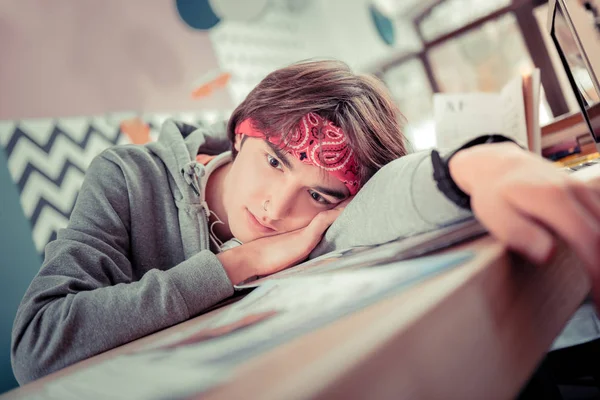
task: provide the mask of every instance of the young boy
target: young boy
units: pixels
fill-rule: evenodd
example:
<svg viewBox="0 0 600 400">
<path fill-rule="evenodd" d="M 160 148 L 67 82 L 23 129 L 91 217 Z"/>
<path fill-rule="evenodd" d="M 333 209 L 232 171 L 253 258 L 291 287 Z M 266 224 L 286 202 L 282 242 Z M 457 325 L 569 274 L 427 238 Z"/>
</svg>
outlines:
<svg viewBox="0 0 600 400">
<path fill-rule="evenodd" d="M 384 88 L 376 79 L 353 74 L 343 63 L 332 61 L 303 62 L 276 71 L 267 76 L 234 111 L 227 126 L 227 136 L 169 121 L 164 124 L 158 141 L 144 146 L 117 146 L 99 155 L 89 168 L 67 228 L 46 249 L 45 263 L 31 284 L 19 308 L 13 329 L 12 356 L 14 373 L 21 384 L 130 341 L 188 319 L 233 294 L 233 285 L 252 277 L 269 274 L 337 248 L 386 242 L 399 236 L 420 232 L 471 214 L 470 207 L 490 231 L 509 246 L 538 262 L 549 259 L 557 234 L 573 245 L 595 274 L 600 234 L 600 201 L 593 186 L 578 183 L 512 143 L 489 143 L 504 139 L 493 135 L 440 159 L 435 151 L 407 155 L 399 113 Z"/>
</svg>

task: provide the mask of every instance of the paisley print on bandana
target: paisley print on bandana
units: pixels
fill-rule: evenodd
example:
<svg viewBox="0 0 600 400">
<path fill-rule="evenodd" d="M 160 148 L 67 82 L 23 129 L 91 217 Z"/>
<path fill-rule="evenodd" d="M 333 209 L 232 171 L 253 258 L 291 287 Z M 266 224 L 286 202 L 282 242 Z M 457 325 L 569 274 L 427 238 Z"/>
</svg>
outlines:
<svg viewBox="0 0 600 400">
<path fill-rule="evenodd" d="M 308 113 L 301 120 L 297 127 L 287 138 L 286 143 L 282 145 L 278 137 L 271 137 L 268 141 L 283 148 L 299 160 L 306 164 L 318 166 L 334 176 L 338 180 L 342 181 L 349 190 L 351 195 L 356 194 L 360 188 L 358 178 L 358 164 L 350 147 L 346 136 L 342 130 L 331 122 L 314 113 Z M 245 134 L 251 137 L 265 138 L 264 134 L 254 128 L 252 119 L 246 119 L 236 126 L 236 134 Z"/>
</svg>

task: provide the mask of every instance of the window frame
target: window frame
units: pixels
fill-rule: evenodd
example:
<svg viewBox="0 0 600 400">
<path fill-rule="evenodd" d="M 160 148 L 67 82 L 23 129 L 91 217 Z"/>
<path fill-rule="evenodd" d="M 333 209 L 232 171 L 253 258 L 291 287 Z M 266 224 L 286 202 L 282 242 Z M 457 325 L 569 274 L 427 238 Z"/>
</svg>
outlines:
<svg viewBox="0 0 600 400">
<path fill-rule="evenodd" d="M 418 58 L 423 65 L 433 93 L 440 93 L 440 87 L 435 77 L 429 58 L 429 53 L 433 48 L 473 30 L 508 13 L 512 13 L 514 15 L 528 52 L 533 62 L 541 71 L 541 81 L 544 88 L 545 94 L 552 113 L 556 117 L 568 113 L 569 109 L 545 43 L 540 28 L 534 15 L 534 9 L 538 6 L 545 4 L 548 0 L 512 0 L 510 4 L 440 36 L 432 40 L 426 40 L 421 29 L 421 23 L 435 8 L 448 0 L 440 0 L 432 4 L 412 18 L 413 27 L 422 43 L 421 51 L 406 53 L 381 65 L 376 75 L 382 78 L 386 71 L 413 58 Z"/>
</svg>

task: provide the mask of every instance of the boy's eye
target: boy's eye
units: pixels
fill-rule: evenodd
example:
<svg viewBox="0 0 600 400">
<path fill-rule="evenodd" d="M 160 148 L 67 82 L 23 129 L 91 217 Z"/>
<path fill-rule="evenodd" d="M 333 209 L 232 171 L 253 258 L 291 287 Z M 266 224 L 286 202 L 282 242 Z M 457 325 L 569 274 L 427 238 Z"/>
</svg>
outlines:
<svg viewBox="0 0 600 400">
<path fill-rule="evenodd" d="M 317 202 L 322 204 L 327 205 L 331 204 L 331 202 L 330 202 L 318 193 L 313 191 L 309 191 L 309 193 L 313 199 Z"/>
<path fill-rule="evenodd" d="M 268 154 L 267 155 L 267 160 L 271 167 L 279 169 L 281 169 L 281 164 L 279 160 Z"/>
</svg>

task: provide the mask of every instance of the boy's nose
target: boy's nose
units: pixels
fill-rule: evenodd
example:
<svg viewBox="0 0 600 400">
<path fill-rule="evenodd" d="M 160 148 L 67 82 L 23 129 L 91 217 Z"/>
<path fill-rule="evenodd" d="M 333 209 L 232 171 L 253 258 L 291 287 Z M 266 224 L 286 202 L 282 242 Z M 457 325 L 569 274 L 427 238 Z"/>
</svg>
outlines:
<svg viewBox="0 0 600 400">
<path fill-rule="evenodd" d="M 274 221 L 283 219 L 287 217 L 293 207 L 293 204 L 297 196 L 296 192 L 291 190 L 287 190 L 284 188 L 279 188 L 280 190 L 274 187 L 273 193 L 266 199 L 268 200 L 266 213 L 266 217 Z"/>
</svg>

